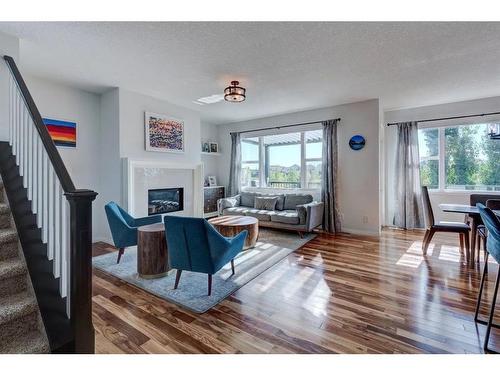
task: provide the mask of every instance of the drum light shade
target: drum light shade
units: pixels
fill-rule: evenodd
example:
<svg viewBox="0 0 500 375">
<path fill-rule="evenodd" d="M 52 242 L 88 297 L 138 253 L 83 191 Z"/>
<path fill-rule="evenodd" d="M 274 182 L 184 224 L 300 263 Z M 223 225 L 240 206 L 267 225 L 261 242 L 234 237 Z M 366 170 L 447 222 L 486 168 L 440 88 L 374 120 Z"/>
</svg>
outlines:
<svg viewBox="0 0 500 375">
<path fill-rule="evenodd" d="M 231 86 L 226 87 L 224 91 L 224 98 L 226 101 L 233 102 L 241 102 L 245 100 L 246 98 L 246 89 L 242 87 L 238 86 L 239 85 L 239 81 L 231 81 Z"/>
</svg>

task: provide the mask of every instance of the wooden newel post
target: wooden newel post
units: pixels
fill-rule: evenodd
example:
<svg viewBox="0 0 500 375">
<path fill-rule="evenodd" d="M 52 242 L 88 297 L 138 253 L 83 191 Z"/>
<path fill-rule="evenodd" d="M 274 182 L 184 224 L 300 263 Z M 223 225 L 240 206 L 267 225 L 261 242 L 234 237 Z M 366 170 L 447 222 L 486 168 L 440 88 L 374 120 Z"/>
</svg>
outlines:
<svg viewBox="0 0 500 375">
<path fill-rule="evenodd" d="M 65 193 L 70 206 L 70 270 L 71 274 L 70 283 L 70 315 L 71 326 L 74 336 L 75 353 L 94 353 L 95 343 L 95 335 L 92 320 L 92 202 L 98 194 L 90 190 L 76 190 L 73 192 Z"/>
</svg>

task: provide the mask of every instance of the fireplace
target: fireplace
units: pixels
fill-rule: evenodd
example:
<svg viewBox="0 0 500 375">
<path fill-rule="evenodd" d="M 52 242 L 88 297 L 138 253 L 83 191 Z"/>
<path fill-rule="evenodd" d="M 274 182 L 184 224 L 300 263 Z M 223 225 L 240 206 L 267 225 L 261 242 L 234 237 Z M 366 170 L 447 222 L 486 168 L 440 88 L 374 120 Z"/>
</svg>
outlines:
<svg viewBox="0 0 500 375">
<path fill-rule="evenodd" d="M 177 188 L 153 189 L 148 190 L 148 215 L 153 215 L 173 212 L 180 211 L 184 211 L 184 188 L 179 187 Z"/>
</svg>

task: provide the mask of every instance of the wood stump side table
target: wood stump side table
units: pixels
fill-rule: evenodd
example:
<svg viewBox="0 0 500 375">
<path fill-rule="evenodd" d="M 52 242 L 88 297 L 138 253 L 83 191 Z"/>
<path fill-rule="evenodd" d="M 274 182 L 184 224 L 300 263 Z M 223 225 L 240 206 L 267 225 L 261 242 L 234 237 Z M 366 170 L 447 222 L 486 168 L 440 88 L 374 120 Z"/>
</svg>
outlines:
<svg viewBox="0 0 500 375">
<path fill-rule="evenodd" d="M 232 237 L 245 230 L 249 231 L 245 241 L 244 249 L 253 248 L 256 244 L 259 232 L 258 220 L 254 217 L 246 216 L 228 215 L 213 218 L 207 221 L 213 225 L 218 232 L 224 236 L 228 237 Z"/>
<path fill-rule="evenodd" d="M 166 243 L 164 224 L 162 223 L 153 224 L 142 226 L 137 229 L 138 242 L 137 249 L 137 270 L 140 277 L 148 279 L 160 278 L 166 276 L 169 269 L 168 262 L 168 253 Z"/>
</svg>

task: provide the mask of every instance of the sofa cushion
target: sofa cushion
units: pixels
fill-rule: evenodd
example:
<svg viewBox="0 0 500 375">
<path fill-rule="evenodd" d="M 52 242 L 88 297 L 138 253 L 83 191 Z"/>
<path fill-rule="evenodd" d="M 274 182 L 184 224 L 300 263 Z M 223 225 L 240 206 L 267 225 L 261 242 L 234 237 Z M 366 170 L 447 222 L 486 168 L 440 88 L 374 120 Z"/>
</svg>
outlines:
<svg viewBox="0 0 500 375">
<path fill-rule="evenodd" d="M 242 206 L 254 208 L 255 204 L 255 197 L 257 194 L 258 193 L 248 192 L 241 192 L 240 195 L 240 206 Z"/>
<path fill-rule="evenodd" d="M 273 222 L 277 222 L 281 223 L 294 225 L 299 224 L 299 218 L 298 213 L 294 210 L 289 210 L 285 211 L 276 211 L 270 215 L 272 223 Z"/>
<path fill-rule="evenodd" d="M 259 210 L 263 210 L 274 211 L 276 207 L 276 204 L 278 200 L 278 197 L 274 196 L 256 196 L 255 199 L 255 204 L 254 208 Z"/>
<path fill-rule="evenodd" d="M 262 197 L 275 197 L 279 198 L 277 200 L 275 209 L 278 210 L 282 210 L 284 209 L 284 205 L 285 195 L 283 194 L 269 194 L 257 193 L 257 195 L 255 196 Z"/>
<path fill-rule="evenodd" d="M 287 210 L 294 210 L 298 204 L 299 205 L 300 205 L 309 203 L 313 201 L 313 196 L 309 194 L 287 194 L 285 195 L 284 204 L 284 209 Z"/>
<path fill-rule="evenodd" d="M 270 221 L 271 219 L 271 215 L 275 212 L 273 211 L 265 210 L 251 209 L 247 209 L 245 213 L 246 216 L 256 217 L 259 221 Z"/>
<path fill-rule="evenodd" d="M 248 208 L 246 207 L 230 207 L 232 208 L 227 208 L 223 210 L 223 215 L 240 215 L 244 216 L 246 211 L 248 211 Z"/>
</svg>

